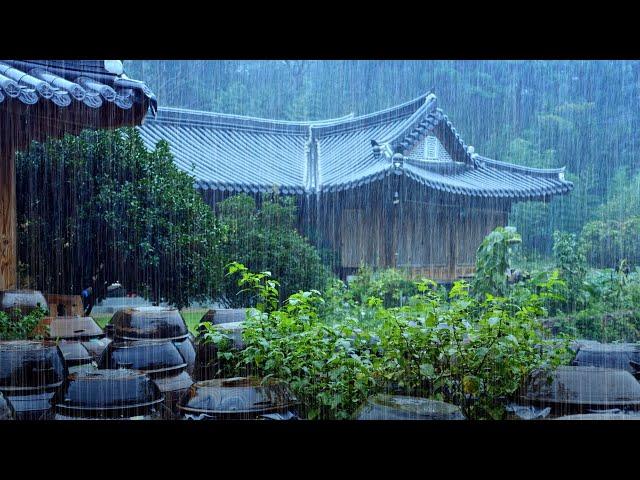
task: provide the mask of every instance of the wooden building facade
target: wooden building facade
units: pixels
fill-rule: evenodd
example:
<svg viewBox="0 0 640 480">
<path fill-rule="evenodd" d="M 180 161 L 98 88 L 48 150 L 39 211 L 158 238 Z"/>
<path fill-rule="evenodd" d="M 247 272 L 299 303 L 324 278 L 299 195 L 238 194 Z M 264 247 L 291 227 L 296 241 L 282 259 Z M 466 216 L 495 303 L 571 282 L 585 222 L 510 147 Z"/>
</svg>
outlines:
<svg viewBox="0 0 640 480">
<path fill-rule="evenodd" d="M 497 161 L 479 155 L 463 141 L 437 103 L 435 95 L 429 93 L 398 106 L 359 117 L 350 116 L 318 122 L 290 122 L 161 107 L 156 118 L 147 120 L 140 130 L 147 147 L 153 147 L 161 138 L 168 141 L 178 167 L 194 175 L 196 186 L 212 206 L 228 196 L 243 192 L 258 197 L 266 191 L 296 196 L 299 209 L 299 228 L 316 246 L 332 250 L 338 258 L 336 269 L 343 277 L 354 272 L 364 263 L 373 267 L 397 267 L 444 282 L 473 274 L 476 251 L 484 236 L 497 226 L 506 224 L 511 205 L 517 201 L 546 200 L 570 191 L 574 185 L 564 179 L 564 169 L 536 169 Z"/>
</svg>

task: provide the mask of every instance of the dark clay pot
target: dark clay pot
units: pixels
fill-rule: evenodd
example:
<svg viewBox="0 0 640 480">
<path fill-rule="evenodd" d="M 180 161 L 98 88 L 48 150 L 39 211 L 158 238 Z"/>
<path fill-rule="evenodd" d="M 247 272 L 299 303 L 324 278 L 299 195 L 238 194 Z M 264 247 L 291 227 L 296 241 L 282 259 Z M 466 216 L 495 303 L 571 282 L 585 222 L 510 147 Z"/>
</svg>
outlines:
<svg viewBox="0 0 640 480">
<path fill-rule="evenodd" d="M 273 379 L 263 381 L 253 377 L 238 377 L 234 378 L 209 380 L 193 384 L 180 400 L 178 407 L 182 418 L 194 420 L 245 420 L 268 419 L 297 419 L 296 408 L 299 402 L 283 382 Z"/>
<path fill-rule="evenodd" d="M 68 372 L 61 349 L 53 342 L 47 341 L 37 341 L 22 340 L 18 341 L 6 341 L 0 342 L 0 389 L 13 406 L 17 419 L 48 419 L 52 413 L 51 401 L 54 395 L 62 389 Z"/>
<path fill-rule="evenodd" d="M 136 370 L 146 374 L 154 381 L 165 397 L 164 402 L 163 417 L 172 419 L 176 413 L 176 404 L 181 395 L 192 385 L 193 381 L 187 370 L 187 363 L 173 341 L 152 341 L 114 341 L 106 348 L 98 364 L 99 369 L 112 369 L 123 368 Z"/>
<path fill-rule="evenodd" d="M 45 298 L 40 291 L 32 290 L 17 290 L 8 290 L 0 291 L 0 310 L 6 312 L 4 313 L 12 314 L 16 308 L 24 315 L 28 314 L 40 307 L 44 309 L 48 312 L 49 308 Z"/>
<path fill-rule="evenodd" d="M 117 419 L 121 420 L 144 419 L 154 419 L 160 417 L 163 396 L 157 385 L 147 376 L 139 372 L 123 369 L 116 370 L 96 370 L 92 372 L 69 374 L 68 384 L 62 395 L 57 396 L 54 402 L 55 418 L 59 420 L 68 419 L 78 420 L 83 419 Z"/>
</svg>

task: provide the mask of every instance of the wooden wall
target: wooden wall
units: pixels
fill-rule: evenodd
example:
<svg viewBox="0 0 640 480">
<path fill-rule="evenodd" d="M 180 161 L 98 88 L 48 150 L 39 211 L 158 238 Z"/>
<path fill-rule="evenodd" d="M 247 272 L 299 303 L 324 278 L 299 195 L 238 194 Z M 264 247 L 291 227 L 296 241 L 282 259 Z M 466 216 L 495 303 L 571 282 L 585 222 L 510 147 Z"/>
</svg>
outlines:
<svg viewBox="0 0 640 480">
<path fill-rule="evenodd" d="M 17 239 L 16 222 L 15 155 L 11 143 L 6 139 L 0 139 L 0 291 L 17 287 Z"/>
<path fill-rule="evenodd" d="M 317 231 L 324 232 L 323 225 L 330 229 L 339 224 L 339 232 L 330 239 L 334 249 L 339 252 L 342 277 L 355 272 L 363 263 L 375 267 L 395 267 L 406 271 L 413 276 L 423 276 L 444 282 L 471 276 L 475 271 L 475 258 L 477 249 L 485 236 L 498 226 L 505 225 L 507 221 L 509 205 L 505 203 L 442 194 L 408 183 L 394 183 L 392 178 L 355 191 L 343 193 L 325 201 L 331 212 L 331 216 L 322 216 Z M 397 203 L 393 204 L 395 191 L 399 192 Z"/>
</svg>

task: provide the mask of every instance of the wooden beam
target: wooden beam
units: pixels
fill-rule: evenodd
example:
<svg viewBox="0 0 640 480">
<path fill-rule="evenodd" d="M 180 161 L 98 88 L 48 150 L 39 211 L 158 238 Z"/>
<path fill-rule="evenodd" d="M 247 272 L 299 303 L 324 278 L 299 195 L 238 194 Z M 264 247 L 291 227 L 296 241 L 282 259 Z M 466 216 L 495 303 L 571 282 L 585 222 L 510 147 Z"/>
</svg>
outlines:
<svg viewBox="0 0 640 480">
<path fill-rule="evenodd" d="M 17 242 L 16 219 L 16 188 L 15 153 L 10 143 L 6 142 L 0 142 L 0 291 L 17 287 Z"/>
</svg>

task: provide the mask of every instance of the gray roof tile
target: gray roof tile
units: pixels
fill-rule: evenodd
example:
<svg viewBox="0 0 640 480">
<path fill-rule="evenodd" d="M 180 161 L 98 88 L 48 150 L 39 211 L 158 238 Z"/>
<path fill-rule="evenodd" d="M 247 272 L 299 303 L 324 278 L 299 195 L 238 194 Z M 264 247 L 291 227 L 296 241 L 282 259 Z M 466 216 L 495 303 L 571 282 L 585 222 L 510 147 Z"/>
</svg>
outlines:
<svg viewBox="0 0 640 480">
<path fill-rule="evenodd" d="M 276 186 L 284 193 L 310 193 L 316 191 L 336 191 L 357 187 L 393 174 L 404 175 L 419 183 L 438 190 L 469 196 L 508 198 L 520 200 L 539 199 L 569 192 L 574 185 L 564 179 L 564 169 L 535 169 L 497 161 L 475 154 L 462 140 L 442 111 L 436 107 L 436 95 L 428 94 L 400 105 L 360 117 L 349 116 L 331 120 L 304 122 L 281 121 L 172 108 L 161 108 L 156 118 L 148 119 L 140 129 L 145 144 L 152 149 L 160 138 L 168 141 L 178 167 L 194 175 L 197 188 L 252 192 L 272 190 Z M 427 134 L 436 135 L 444 146 L 449 144 L 447 162 L 427 162 L 419 160 L 424 139 Z M 395 154 L 401 154 L 402 164 L 395 168 L 392 159 Z"/>
<path fill-rule="evenodd" d="M 136 80 L 129 79 L 122 74 L 115 74 L 107 71 L 102 61 L 86 60 L 0 60 L 0 103 L 9 98 L 15 98 L 25 104 L 31 105 L 43 101 L 49 101 L 60 107 L 68 107 L 74 102 L 80 102 L 92 108 L 100 108 L 104 102 L 113 103 L 123 110 L 129 110 L 141 96 L 147 97 L 153 113 L 157 112 L 157 103 L 154 95 L 144 83 Z"/>
</svg>

